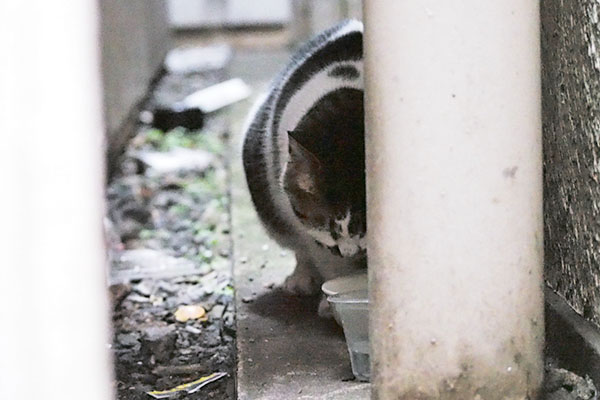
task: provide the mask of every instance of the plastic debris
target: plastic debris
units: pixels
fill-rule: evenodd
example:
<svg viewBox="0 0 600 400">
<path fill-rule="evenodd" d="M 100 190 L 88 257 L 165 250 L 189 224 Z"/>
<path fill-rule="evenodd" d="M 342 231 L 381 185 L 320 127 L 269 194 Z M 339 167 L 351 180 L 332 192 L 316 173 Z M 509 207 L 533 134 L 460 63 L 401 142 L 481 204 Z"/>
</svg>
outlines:
<svg viewBox="0 0 600 400">
<path fill-rule="evenodd" d="M 133 154 L 134 157 L 142 162 L 152 170 L 151 173 L 157 175 L 171 173 L 181 171 L 193 171 L 202 172 L 209 168 L 213 163 L 214 159 L 213 155 L 207 151 L 199 149 L 187 149 L 178 147 L 167 152 L 151 151 L 140 151 Z"/>
<path fill-rule="evenodd" d="M 201 129 L 204 125 L 204 113 L 201 109 L 195 108 L 188 108 L 184 103 L 176 103 L 171 105 L 156 107 L 152 112 L 152 116 L 144 115 L 144 122 L 151 125 L 156 128 L 166 132 L 178 127 L 184 127 L 191 130 L 196 130 Z"/>
<path fill-rule="evenodd" d="M 153 126 L 164 131 L 168 131 L 176 127 L 184 127 L 188 129 L 195 130 L 202 128 L 204 121 L 204 115 L 213 112 L 247 98 L 252 93 L 250 88 L 241 78 L 234 78 L 199 90 L 190 94 L 182 100 L 168 105 L 160 105 L 154 108 L 152 119 L 148 116 L 144 115 L 144 120 Z"/>
<path fill-rule="evenodd" d="M 184 305 L 186 306 L 181 306 L 177 309 L 175 313 L 175 317 L 178 322 L 185 322 L 191 319 L 207 320 L 207 316 L 206 311 L 201 305 Z"/>
<path fill-rule="evenodd" d="M 157 250 L 147 249 L 132 249 L 123 251 L 115 262 L 111 271 L 110 284 L 127 283 L 133 280 L 137 280 L 146 278 L 161 279 L 195 274 L 199 271 L 193 261 L 183 258 L 172 257 L 167 254 Z M 144 296 L 140 296 L 139 300 Z M 145 300 L 150 302 L 150 299 Z"/>
<path fill-rule="evenodd" d="M 167 390 L 161 391 L 151 391 L 146 393 L 157 399 L 162 399 L 176 396 L 178 393 L 185 392 L 191 394 L 196 392 L 203 387 L 210 383 L 222 378 L 228 374 L 223 372 L 217 372 L 203 377 L 192 382 L 186 383 Z"/>
<path fill-rule="evenodd" d="M 187 74 L 210 70 L 216 70 L 224 68 L 229 62 L 233 53 L 231 47 L 227 45 L 211 45 L 213 46 L 195 47 L 179 47 L 170 51 L 167 55 L 165 61 L 165 67 L 170 73 L 181 74 Z"/>
<path fill-rule="evenodd" d="M 184 98 L 181 103 L 188 109 L 200 109 L 205 113 L 209 113 L 244 99 L 250 96 L 251 90 L 247 84 L 240 78 L 234 78 L 197 91 Z"/>
</svg>

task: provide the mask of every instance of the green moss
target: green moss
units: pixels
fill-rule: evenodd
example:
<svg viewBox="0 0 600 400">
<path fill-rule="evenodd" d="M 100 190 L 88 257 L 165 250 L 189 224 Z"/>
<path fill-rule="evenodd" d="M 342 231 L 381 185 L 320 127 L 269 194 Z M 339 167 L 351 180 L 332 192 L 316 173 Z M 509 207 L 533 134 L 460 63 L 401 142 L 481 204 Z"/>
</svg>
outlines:
<svg viewBox="0 0 600 400">
<path fill-rule="evenodd" d="M 213 196 L 220 195 L 223 191 L 222 184 L 219 180 L 214 170 L 207 170 L 203 177 L 196 179 L 191 180 L 182 184 L 181 186 L 185 192 L 193 196 L 197 197 L 201 197 L 209 195 Z"/>
<path fill-rule="evenodd" d="M 199 251 L 199 254 L 195 255 L 192 259 L 199 264 L 210 264 L 214 258 L 214 254 L 210 249 L 204 248 Z"/>
<path fill-rule="evenodd" d="M 184 129 L 180 128 L 175 129 L 170 131 L 164 136 L 164 140 L 159 144 L 159 150 L 164 151 L 168 151 L 178 147 L 189 148 L 195 148 L 195 137 L 188 135 Z"/>
<path fill-rule="evenodd" d="M 189 213 L 190 209 L 187 205 L 181 204 L 175 204 L 169 208 L 169 212 L 180 216 L 183 216 Z"/>
<path fill-rule="evenodd" d="M 218 291 L 220 295 L 221 294 L 232 296 L 234 295 L 235 291 L 233 287 L 234 286 L 228 285 Z"/>
<path fill-rule="evenodd" d="M 213 235 L 214 227 L 212 226 L 208 226 L 203 224 L 201 227 L 195 228 L 194 238 L 199 242 L 206 243 L 210 243 L 210 239 Z"/>
<path fill-rule="evenodd" d="M 214 154 L 224 154 L 225 149 L 225 145 L 222 139 L 213 133 L 206 133 L 198 136 L 196 142 L 197 148 L 205 150 Z"/>
<path fill-rule="evenodd" d="M 158 145 L 159 144 L 164 140 L 164 132 L 158 129 L 149 129 L 149 130 L 145 132 L 146 140 L 149 143 Z"/>
<path fill-rule="evenodd" d="M 152 230 L 148 229 L 142 229 L 139 234 L 139 238 L 143 240 L 147 240 L 156 237 L 156 232 Z"/>
<path fill-rule="evenodd" d="M 144 142 L 151 145 L 154 148 L 161 151 L 168 151 L 177 148 L 202 149 L 212 153 L 222 155 L 225 151 L 225 145 L 221 137 L 217 134 L 208 130 L 188 130 L 184 128 L 176 128 L 166 133 L 157 129 L 149 129 L 144 134 Z"/>
</svg>

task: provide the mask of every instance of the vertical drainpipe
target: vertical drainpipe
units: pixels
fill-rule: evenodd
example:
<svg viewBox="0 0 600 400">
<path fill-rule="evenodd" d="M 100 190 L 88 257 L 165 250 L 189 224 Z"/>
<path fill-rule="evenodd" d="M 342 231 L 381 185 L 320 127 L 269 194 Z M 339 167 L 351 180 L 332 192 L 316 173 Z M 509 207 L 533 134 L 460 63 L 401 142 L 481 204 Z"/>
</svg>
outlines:
<svg viewBox="0 0 600 400">
<path fill-rule="evenodd" d="M 542 203 L 539 18 L 538 0 L 463 1 L 427 0 L 382 0 L 365 2 L 366 105 L 368 205 L 373 399 L 481 399 L 531 399 L 539 392 L 543 374 Z"/>
<path fill-rule="evenodd" d="M 45 399 L 50 400 L 107 400 L 112 398 L 112 381 L 109 354 L 109 325 L 102 227 L 103 205 L 103 143 L 97 1 L 93 0 L 7 0 L 0 2 L 0 48 L 3 53 L 0 73 L 0 213 L 0 398 L 15 400 Z"/>
</svg>

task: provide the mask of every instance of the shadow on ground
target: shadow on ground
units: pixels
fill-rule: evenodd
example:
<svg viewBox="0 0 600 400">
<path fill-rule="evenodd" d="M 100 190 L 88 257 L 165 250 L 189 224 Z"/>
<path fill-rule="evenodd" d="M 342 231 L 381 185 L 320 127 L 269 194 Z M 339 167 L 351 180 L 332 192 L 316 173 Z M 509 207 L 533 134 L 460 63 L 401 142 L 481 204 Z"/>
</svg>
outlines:
<svg viewBox="0 0 600 400">
<path fill-rule="evenodd" d="M 343 332 L 341 328 L 333 319 L 318 318 L 317 314 L 317 310 L 320 299 L 320 296 L 308 297 L 301 297 L 292 295 L 288 293 L 281 288 L 276 288 L 271 291 L 257 297 L 248 307 L 249 311 L 266 318 L 276 320 L 284 324 L 289 325 L 304 326 L 320 334 L 330 336 L 336 336 L 343 339 Z"/>
</svg>

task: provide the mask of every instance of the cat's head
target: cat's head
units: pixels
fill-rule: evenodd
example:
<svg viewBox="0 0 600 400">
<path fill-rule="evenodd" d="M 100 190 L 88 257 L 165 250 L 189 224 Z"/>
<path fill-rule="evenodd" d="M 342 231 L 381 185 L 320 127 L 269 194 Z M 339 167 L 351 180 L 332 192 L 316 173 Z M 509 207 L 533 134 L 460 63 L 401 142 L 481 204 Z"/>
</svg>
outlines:
<svg viewBox="0 0 600 400">
<path fill-rule="evenodd" d="M 366 222 L 364 158 L 362 145 L 341 149 L 328 149 L 336 154 L 323 155 L 323 148 L 312 149 L 296 140 L 294 132 L 289 132 L 289 157 L 284 176 L 284 188 L 294 213 L 307 232 L 318 243 L 328 248 L 335 254 L 345 257 L 364 254 L 366 245 L 365 235 L 366 231 Z"/>
</svg>

